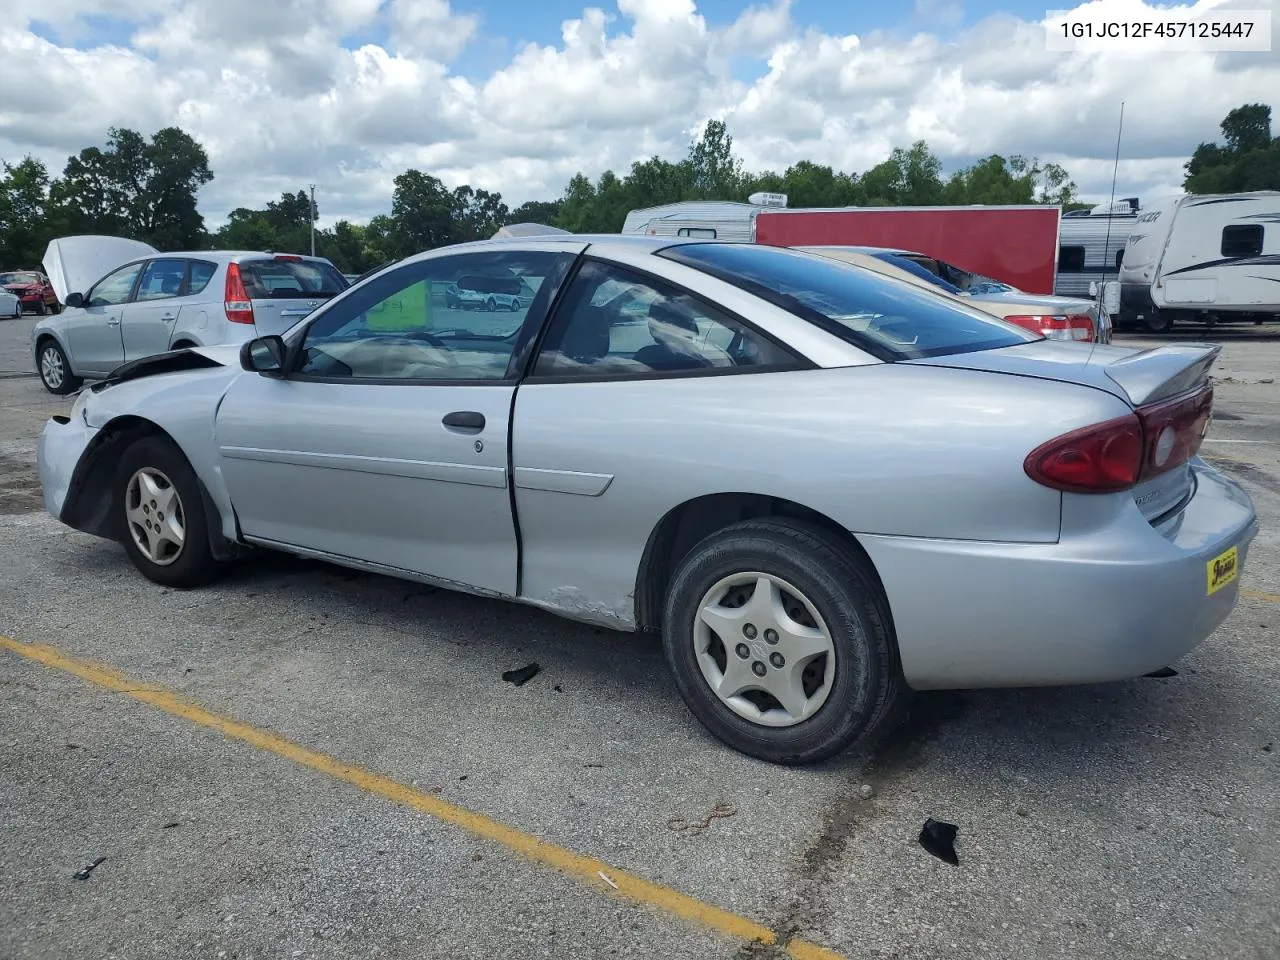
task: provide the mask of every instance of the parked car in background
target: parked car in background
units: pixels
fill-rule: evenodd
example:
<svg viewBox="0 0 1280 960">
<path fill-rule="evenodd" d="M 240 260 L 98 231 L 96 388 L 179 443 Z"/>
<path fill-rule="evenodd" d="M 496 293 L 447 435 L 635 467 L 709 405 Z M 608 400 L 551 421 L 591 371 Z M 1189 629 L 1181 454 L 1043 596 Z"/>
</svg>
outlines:
<svg viewBox="0 0 1280 960">
<path fill-rule="evenodd" d="M 613 235 L 506 239 L 434 249 L 366 279 L 281 335 L 132 362 L 44 426 L 37 461 L 47 509 L 69 527 L 117 540 L 143 576 L 171 588 L 204 585 L 251 546 L 272 549 L 529 605 L 611 628 L 660 631 L 676 686 L 694 715 L 718 738 L 755 757 L 791 764 L 827 758 L 878 727 L 907 690 L 1090 683 L 1137 676 L 1167 665 L 1204 640 L 1233 610 L 1257 521 L 1247 492 L 1196 455 L 1212 414 L 1214 344 L 1182 344 L 1151 349 L 1049 341 L 952 298 L 820 256 L 758 245 Z M 496 317 L 458 312 L 436 325 L 425 289 L 459 275 L 503 276 L 537 285 L 537 296 L 495 334 Z"/>
<path fill-rule="evenodd" d="M 211 251 L 160 253 L 145 243 L 113 237 L 79 236 L 51 241 L 44 262 L 65 308 L 59 316 L 39 321 L 32 332 L 33 361 L 46 389 L 60 395 L 77 389 L 83 380 L 105 377 L 123 363 L 172 350 L 189 347 L 241 342 L 263 334 L 283 332 L 349 284 L 328 260 L 289 254 Z"/>
<path fill-rule="evenodd" d="M 31 310 L 41 315 L 49 313 L 58 313 L 60 308 L 59 299 L 47 276 L 37 271 L 11 271 L 0 274 L 0 288 L 18 297 L 24 310 Z"/>
<path fill-rule="evenodd" d="M 22 302 L 18 296 L 0 288 L 0 318 L 20 319 L 23 314 Z"/>
<path fill-rule="evenodd" d="M 798 249 L 836 259 L 928 288 L 943 295 L 960 299 L 981 310 L 1051 339 L 1109 343 L 1113 337 L 1110 317 L 1099 310 L 1096 301 L 1026 293 L 1006 284 L 973 274 L 933 258 L 905 251 L 870 247 L 803 247 Z M 948 277 L 965 283 L 963 288 L 953 283 Z"/>
<path fill-rule="evenodd" d="M 490 276 L 467 275 L 450 284 L 448 296 L 450 305 L 463 309 L 474 309 L 492 312 L 500 310 L 514 312 L 526 307 L 533 298 L 533 290 L 518 278 L 506 278 Z"/>
</svg>

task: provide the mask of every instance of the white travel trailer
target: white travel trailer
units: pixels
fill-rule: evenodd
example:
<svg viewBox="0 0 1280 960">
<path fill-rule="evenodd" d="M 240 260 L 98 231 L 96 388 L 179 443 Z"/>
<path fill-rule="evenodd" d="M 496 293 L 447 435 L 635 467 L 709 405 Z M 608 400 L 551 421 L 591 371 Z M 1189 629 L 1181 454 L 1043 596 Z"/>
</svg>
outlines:
<svg viewBox="0 0 1280 960">
<path fill-rule="evenodd" d="M 1262 191 L 1227 195 L 1189 195 L 1163 200 L 1139 215 L 1128 238 L 1119 277 L 1121 300 L 1117 325 L 1141 325 L 1153 332 L 1167 331 L 1177 320 L 1207 323 L 1280 319 L 1280 191 Z"/>
<path fill-rule="evenodd" d="M 755 215 L 763 209 L 786 208 L 787 195 L 772 193 L 757 193 L 748 198 L 748 203 L 724 201 L 686 201 L 633 210 L 628 213 L 621 231 L 624 234 L 638 234 L 656 236 L 689 237 L 742 242 L 754 242 Z"/>
<path fill-rule="evenodd" d="M 1111 204 L 1101 204 L 1090 210 L 1063 214 L 1060 223 L 1058 264 L 1054 291 L 1056 295 L 1078 297 L 1091 296 L 1092 284 L 1102 284 L 1117 278 L 1127 239 L 1139 214 L 1138 198 L 1127 198 Z"/>
</svg>

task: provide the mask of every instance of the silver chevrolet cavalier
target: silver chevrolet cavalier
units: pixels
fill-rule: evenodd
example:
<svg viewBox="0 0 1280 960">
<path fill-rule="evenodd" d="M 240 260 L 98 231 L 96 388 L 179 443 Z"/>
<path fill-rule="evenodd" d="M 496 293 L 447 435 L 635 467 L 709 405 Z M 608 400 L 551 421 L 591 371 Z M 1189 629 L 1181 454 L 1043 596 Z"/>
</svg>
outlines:
<svg viewBox="0 0 1280 960">
<path fill-rule="evenodd" d="M 757 758 L 795 764 L 828 757 L 877 729 L 910 689 L 1076 684 L 1134 677 L 1168 664 L 1208 637 L 1232 610 L 1257 517 L 1247 494 L 1196 455 L 1211 420 L 1213 344 L 1188 344 L 1147 349 L 1052 341 L 924 289 L 821 256 L 755 245 L 640 237 L 552 235 L 487 241 L 436 250 L 392 265 L 341 293 L 282 335 L 137 359 L 78 395 L 71 414 L 50 420 L 39 442 L 39 470 L 48 511 L 73 528 L 117 540 L 145 577 L 176 588 L 205 585 L 246 550 L 265 548 L 531 605 L 615 629 L 660 631 L 674 679 L 690 710 L 716 737 Z M 527 285 L 535 296 L 512 313 L 453 310 L 438 293 L 460 273 Z"/>
</svg>

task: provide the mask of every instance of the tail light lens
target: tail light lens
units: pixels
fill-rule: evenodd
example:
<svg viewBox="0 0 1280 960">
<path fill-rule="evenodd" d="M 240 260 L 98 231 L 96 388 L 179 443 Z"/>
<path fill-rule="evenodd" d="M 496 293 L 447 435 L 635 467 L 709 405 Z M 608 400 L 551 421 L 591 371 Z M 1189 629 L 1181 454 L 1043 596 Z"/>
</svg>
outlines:
<svg viewBox="0 0 1280 960">
<path fill-rule="evenodd" d="M 274 256 L 274 260 L 278 262 L 301 262 L 304 258 L 300 255 L 296 255 L 278 254 Z"/>
<path fill-rule="evenodd" d="M 232 262 L 227 267 L 224 302 L 224 311 L 229 322 L 252 325 L 254 322 L 253 304 L 247 293 L 241 278 L 240 269 L 238 263 Z"/>
<path fill-rule="evenodd" d="M 1119 492 L 1183 465 L 1198 453 L 1211 419 L 1213 395 L 1212 387 L 1207 385 L 1188 394 L 1140 408 L 1132 414 L 1065 434 L 1038 447 L 1024 460 L 1024 470 L 1031 479 L 1043 485 L 1066 492 L 1095 494 Z"/>
<path fill-rule="evenodd" d="M 1003 318 L 1008 322 L 1042 335 L 1048 339 L 1090 342 L 1094 340 L 1094 324 L 1088 315 L 1016 315 Z"/>
</svg>

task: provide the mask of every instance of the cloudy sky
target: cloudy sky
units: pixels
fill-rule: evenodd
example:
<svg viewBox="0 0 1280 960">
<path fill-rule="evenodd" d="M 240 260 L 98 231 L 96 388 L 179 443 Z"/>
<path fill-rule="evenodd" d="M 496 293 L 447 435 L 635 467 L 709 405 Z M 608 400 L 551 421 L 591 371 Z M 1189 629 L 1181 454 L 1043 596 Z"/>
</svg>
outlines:
<svg viewBox="0 0 1280 960">
<path fill-rule="evenodd" d="M 500 191 L 510 204 L 555 197 L 579 169 L 593 176 L 656 153 L 677 160 L 708 117 L 724 118 L 749 169 L 781 169 L 803 158 L 862 172 L 894 148 L 925 138 L 950 170 L 993 152 L 1033 155 L 1063 163 L 1089 198 L 1109 193 L 1119 104 L 1127 101 L 1119 195 L 1155 196 L 1178 189 L 1182 165 L 1198 141 L 1215 139 L 1224 113 L 1245 102 L 1269 102 L 1280 116 L 1280 39 L 1269 53 L 1173 53 L 1137 43 L 1109 52 L 1047 52 L 1044 0 L 714 0 L 617 0 L 594 7 L 568 0 L 9 0 L 0 27 L 0 158 L 13 161 L 30 152 L 59 173 L 68 155 L 103 140 L 110 125 L 148 132 L 178 124 L 205 143 L 217 179 L 202 192 L 201 207 L 213 226 L 234 206 L 257 204 L 315 181 L 323 222 L 342 216 L 360 220 L 389 208 L 392 176 L 411 165 L 458 183 Z M 1093 0 L 1078 11 L 1092 20 L 1124 19 L 1156 8 L 1139 0 Z M 1280 0 L 1201 0 L 1197 8 L 1271 9 L 1280 33 Z M 1164 6 L 1161 16 L 1175 19 L 1191 8 Z"/>
</svg>

